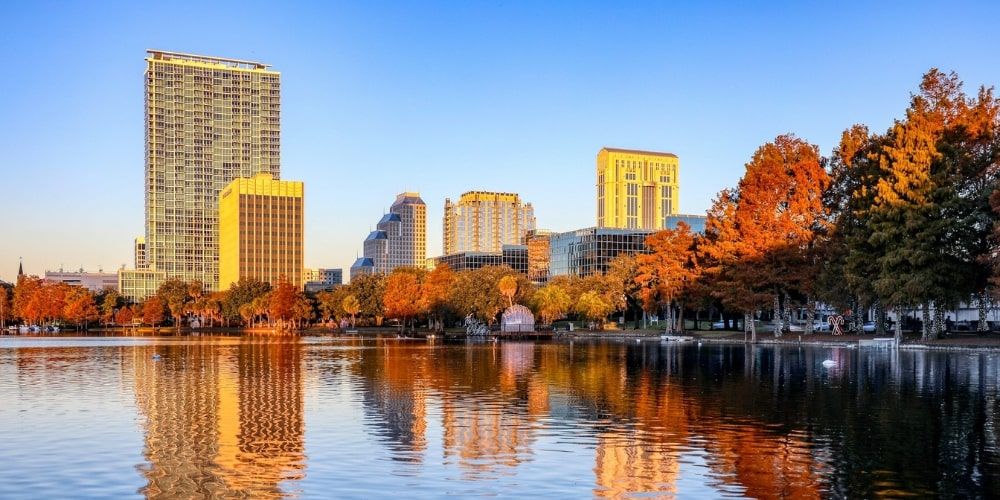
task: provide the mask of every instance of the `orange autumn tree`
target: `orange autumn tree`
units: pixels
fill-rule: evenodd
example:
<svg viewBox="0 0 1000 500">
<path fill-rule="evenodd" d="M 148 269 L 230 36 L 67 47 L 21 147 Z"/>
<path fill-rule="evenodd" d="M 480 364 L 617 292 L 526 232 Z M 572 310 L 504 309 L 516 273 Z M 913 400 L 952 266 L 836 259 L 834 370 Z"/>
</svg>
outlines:
<svg viewBox="0 0 1000 500">
<path fill-rule="evenodd" d="M 422 312 L 421 289 L 421 283 L 423 276 L 423 272 L 415 268 L 397 268 L 390 273 L 387 278 L 383 298 L 383 305 L 387 317 L 399 319 L 401 323 L 401 327 L 405 330 L 410 320 Z"/>
<path fill-rule="evenodd" d="M 455 281 L 455 272 L 446 264 L 439 264 L 431 271 L 426 274 L 420 288 L 420 309 L 429 315 L 432 330 L 443 331 L 445 315 L 449 312 L 450 308 L 449 298 Z"/>
<path fill-rule="evenodd" d="M 780 336 L 788 319 L 793 294 L 799 294 L 802 280 L 811 279 L 807 272 L 810 252 L 819 229 L 826 222 L 826 209 L 823 203 L 823 195 L 830 181 L 822 163 L 817 147 L 792 135 L 783 135 L 760 147 L 746 166 L 746 171 L 735 192 L 735 207 L 727 224 L 733 224 L 731 235 L 736 239 L 724 243 L 730 246 L 731 269 L 729 275 L 735 288 L 747 291 L 754 303 L 767 294 L 773 303 L 776 335 Z"/>
<path fill-rule="evenodd" d="M 289 282 L 283 275 L 276 286 L 267 296 L 266 311 L 269 320 L 275 324 L 281 329 L 285 328 L 289 321 L 293 319 L 295 315 L 295 309 L 297 298 L 296 287 Z"/>
<path fill-rule="evenodd" d="M 141 311 L 142 323 L 147 324 L 155 328 L 164 321 L 167 310 L 167 306 L 165 301 L 154 294 L 143 303 Z"/>
<path fill-rule="evenodd" d="M 96 306 L 93 296 L 90 291 L 82 287 L 71 287 L 66 293 L 62 315 L 68 322 L 72 323 L 79 329 L 81 328 L 86 329 L 88 323 L 95 320 L 99 317 L 99 312 Z"/>
<path fill-rule="evenodd" d="M 666 331 L 673 332 L 683 329 L 683 296 L 696 279 L 698 272 L 694 251 L 695 237 L 686 223 L 680 222 L 675 229 L 669 229 L 657 232 L 646 238 L 646 246 L 650 252 L 636 256 L 637 270 L 635 281 L 639 288 L 639 295 L 647 312 L 656 312 L 665 308 L 667 322 Z M 675 307 L 680 310 L 675 312 Z"/>
</svg>

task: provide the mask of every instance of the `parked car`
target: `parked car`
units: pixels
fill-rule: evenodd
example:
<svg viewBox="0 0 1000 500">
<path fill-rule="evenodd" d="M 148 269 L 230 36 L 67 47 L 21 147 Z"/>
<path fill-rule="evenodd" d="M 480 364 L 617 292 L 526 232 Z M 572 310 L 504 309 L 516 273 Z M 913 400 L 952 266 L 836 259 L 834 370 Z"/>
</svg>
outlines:
<svg viewBox="0 0 1000 500">
<path fill-rule="evenodd" d="M 863 332 L 868 333 L 872 333 L 876 331 L 876 324 L 873 322 L 865 322 L 862 328 Z"/>
<path fill-rule="evenodd" d="M 832 330 L 831 326 L 829 322 L 825 321 L 814 321 L 813 326 L 813 331 L 827 332 Z"/>
<path fill-rule="evenodd" d="M 720 330 L 725 329 L 725 322 L 723 321 L 716 321 L 718 322 L 713 322 L 711 326 L 712 330 Z"/>
</svg>

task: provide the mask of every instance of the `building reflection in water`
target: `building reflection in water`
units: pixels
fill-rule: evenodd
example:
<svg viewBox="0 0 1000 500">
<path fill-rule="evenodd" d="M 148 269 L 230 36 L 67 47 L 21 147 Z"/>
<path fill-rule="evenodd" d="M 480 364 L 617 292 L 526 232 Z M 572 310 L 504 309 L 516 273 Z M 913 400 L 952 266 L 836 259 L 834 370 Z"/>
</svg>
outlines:
<svg viewBox="0 0 1000 500">
<path fill-rule="evenodd" d="M 143 346 L 132 350 L 136 397 L 145 432 L 145 463 L 138 468 L 149 482 L 140 492 L 151 498 L 197 498 L 221 496 L 242 496 L 256 498 L 280 497 L 289 492 L 289 482 L 304 476 L 304 432 L 301 346 L 294 341 L 243 339 Z"/>
<path fill-rule="evenodd" d="M 907 493 L 964 497 L 978 491 L 997 492 L 998 464 L 998 364 L 992 359 L 919 352 L 745 346 L 663 346 L 655 344 L 575 343 L 432 344 L 391 339 L 355 342 L 348 349 L 323 351 L 333 379 L 318 378 L 324 384 L 347 383 L 363 413 L 359 415 L 395 467 L 387 473 L 417 478 L 429 471 L 448 476 L 453 466 L 462 476 L 446 478 L 490 487 L 490 480 L 543 475 L 537 458 L 552 459 L 549 448 L 585 450 L 593 466 L 590 493 L 598 497 L 683 496 L 695 492 L 763 498 L 847 496 L 874 497 Z M 136 392 L 146 431 L 146 463 L 140 469 L 149 483 L 141 492 L 151 497 L 201 497 L 227 494 L 266 498 L 293 492 L 304 471 L 302 345 L 287 341 L 216 341 L 134 349 Z M 910 436 L 923 435 L 935 452 L 913 453 Z M 836 367 L 823 368 L 824 359 L 834 359 Z M 584 457 L 576 453 L 565 458 L 577 463 Z M 163 356 L 161 362 L 150 359 L 155 351 Z"/>
</svg>

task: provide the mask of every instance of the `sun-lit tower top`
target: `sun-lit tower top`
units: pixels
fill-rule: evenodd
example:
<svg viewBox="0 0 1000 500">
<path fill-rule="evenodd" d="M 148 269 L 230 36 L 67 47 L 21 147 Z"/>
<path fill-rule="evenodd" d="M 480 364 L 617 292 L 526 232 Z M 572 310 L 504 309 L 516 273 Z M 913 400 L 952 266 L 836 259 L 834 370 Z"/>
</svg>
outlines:
<svg viewBox="0 0 1000 500">
<path fill-rule="evenodd" d="M 604 147 L 598 152 L 596 165 L 597 189 L 597 227 L 654 230 L 671 227 L 670 215 L 677 214 L 679 201 L 678 158 L 675 154 L 669 153 Z"/>
</svg>

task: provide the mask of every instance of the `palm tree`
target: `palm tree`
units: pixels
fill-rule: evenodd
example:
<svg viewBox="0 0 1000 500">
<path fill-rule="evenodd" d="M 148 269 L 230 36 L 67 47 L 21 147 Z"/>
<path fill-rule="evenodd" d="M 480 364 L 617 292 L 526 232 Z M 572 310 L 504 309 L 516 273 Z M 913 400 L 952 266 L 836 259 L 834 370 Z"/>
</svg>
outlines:
<svg viewBox="0 0 1000 500">
<path fill-rule="evenodd" d="M 356 296 L 352 294 L 353 295 L 348 295 L 344 298 L 342 303 L 342 307 L 344 311 L 351 315 L 351 323 L 353 329 L 355 326 L 355 315 L 359 312 L 361 308 L 360 303 Z"/>
<path fill-rule="evenodd" d="M 505 296 L 508 300 L 509 306 L 513 307 L 513 298 L 518 289 L 518 285 L 516 277 L 512 275 L 506 275 L 499 280 L 498 288 L 499 288 L 501 294 Z"/>
</svg>

